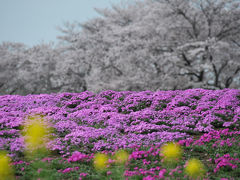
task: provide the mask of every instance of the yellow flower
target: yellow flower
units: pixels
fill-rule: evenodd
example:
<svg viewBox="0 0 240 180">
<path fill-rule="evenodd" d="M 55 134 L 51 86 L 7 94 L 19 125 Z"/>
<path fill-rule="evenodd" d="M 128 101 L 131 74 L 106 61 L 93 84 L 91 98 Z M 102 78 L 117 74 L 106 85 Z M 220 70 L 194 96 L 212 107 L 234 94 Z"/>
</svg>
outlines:
<svg viewBox="0 0 240 180">
<path fill-rule="evenodd" d="M 27 128 L 26 133 L 26 143 L 28 147 L 32 149 L 33 148 L 40 146 L 44 144 L 44 140 L 43 138 L 48 134 L 47 131 L 43 125 L 44 124 L 42 124 L 38 122 L 35 122 L 33 123 Z"/>
<path fill-rule="evenodd" d="M 160 151 L 164 158 L 164 160 L 169 161 L 173 161 L 174 159 L 174 161 L 180 158 L 181 158 L 182 154 L 182 150 L 179 144 L 173 142 L 169 142 L 171 143 L 168 143 L 162 146 L 161 151 Z"/>
<path fill-rule="evenodd" d="M 8 154 L 4 152 L 0 152 L 0 180 L 13 179 L 13 172 L 10 165 L 10 158 L 6 155 Z"/>
<path fill-rule="evenodd" d="M 117 164 L 124 164 L 128 159 L 129 155 L 126 151 L 122 150 L 119 150 L 119 152 L 118 150 L 114 156 L 114 160 L 115 159 Z"/>
<path fill-rule="evenodd" d="M 50 129 L 46 123 L 45 123 L 43 118 L 40 116 L 36 116 L 35 118 L 31 117 L 27 120 L 24 126 L 23 134 L 25 139 L 26 151 L 27 155 L 30 155 L 40 150 L 42 151 L 42 153 L 47 151 L 46 148 L 46 146 L 49 141 L 50 136 L 49 138 Z"/>
<path fill-rule="evenodd" d="M 196 178 L 201 177 L 205 174 L 205 168 L 203 164 L 202 164 L 200 160 L 193 158 L 194 159 L 190 159 L 186 164 L 187 164 L 185 169 L 185 173 L 192 178 Z"/>
<path fill-rule="evenodd" d="M 94 156 L 94 160 L 93 164 L 94 162 L 94 167 L 98 170 L 103 170 L 107 167 L 108 163 L 108 156 L 104 154 L 100 153 L 98 153 Z"/>
</svg>

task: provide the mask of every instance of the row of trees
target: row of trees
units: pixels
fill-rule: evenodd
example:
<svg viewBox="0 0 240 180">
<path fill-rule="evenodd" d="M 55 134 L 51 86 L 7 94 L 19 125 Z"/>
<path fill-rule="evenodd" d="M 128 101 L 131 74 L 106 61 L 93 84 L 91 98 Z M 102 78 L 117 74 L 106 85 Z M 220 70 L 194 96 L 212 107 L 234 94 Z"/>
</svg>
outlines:
<svg viewBox="0 0 240 180">
<path fill-rule="evenodd" d="M 0 47 L 0 93 L 5 94 L 19 94 L 61 92 L 77 92 L 87 90 L 98 92 L 105 89 L 122 90 L 163 90 L 197 88 L 219 89 L 228 88 L 240 88 L 240 0 L 140 0 L 118 5 L 113 5 L 111 9 L 95 9 L 102 16 L 83 23 L 67 23 L 60 29 L 63 35 L 58 37 L 62 42 L 55 47 L 49 43 L 27 48 L 23 44 L 9 43 L 3 43 Z"/>
<path fill-rule="evenodd" d="M 60 48 L 55 48 L 50 44 L 42 44 L 31 48 L 27 48 L 23 44 L 17 43 L 2 43 L 0 47 L 0 57 L 1 61 L 0 66 L 0 93 L 3 94 L 22 94 L 20 95 L 33 94 L 47 93 L 56 92 L 72 92 L 76 91 L 78 92 L 86 90 L 86 83 L 84 79 L 84 75 L 80 73 L 75 75 L 71 70 L 73 65 L 69 60 L 67 55 L 63 53 Z"/>
</svg>

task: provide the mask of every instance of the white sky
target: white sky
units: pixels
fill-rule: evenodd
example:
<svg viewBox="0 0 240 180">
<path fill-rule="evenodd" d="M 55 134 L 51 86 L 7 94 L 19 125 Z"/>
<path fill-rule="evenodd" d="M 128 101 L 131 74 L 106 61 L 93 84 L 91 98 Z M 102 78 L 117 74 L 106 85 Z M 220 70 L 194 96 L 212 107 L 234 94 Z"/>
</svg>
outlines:
<svg viewBox="0 0 240 180">
<path fill-rule="evenodd" d="M 101 8 L 111 7 L 111 4 L 115 4 L 121 2 L 121 0 L 0 0 L 0 44 L 4 41 L 16 42 L 20 42 L 30 46 L 38 44 L 42 42 L 46 43 L 52 41 L 56 42 L 56 36 L 61 35 L 61 32 L 56 29 L 57 26 L 63 26 L 63 23 L 67 21 L 72 22 L 76 21 L 79 22 L 84 22 L 99 15 L 94 11 L 94 7 Z"/>
</svg>

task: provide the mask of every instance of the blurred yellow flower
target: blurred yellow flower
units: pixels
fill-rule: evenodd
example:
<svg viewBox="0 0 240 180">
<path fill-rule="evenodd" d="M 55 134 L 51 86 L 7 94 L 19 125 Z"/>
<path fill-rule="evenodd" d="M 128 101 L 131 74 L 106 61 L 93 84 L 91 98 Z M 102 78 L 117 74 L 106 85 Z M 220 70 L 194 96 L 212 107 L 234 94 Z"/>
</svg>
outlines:
<svg viewBox="0 0 240 180">
<path fill-rule="evenodd" d="M 102 170 L 106 169 L 106 168 L 108 164 L 108 156 L 104 154 L 100 153 L 98 153 L 94 156 L 94 160 L 93 164 L 94 162 L 94 167 L 98 170 Z"/>
<path fill-rule="evenodd" d="M 44 119 L 40 116 L 41 117 L 37 116 L 35 118 L 31 117 L 27 120 L 24 126 L 23 132 L 25 140 L 26 150 L 28 154 L 34 153 L 36 151 L 40 149 L 45 151 L 46 150 L 46 146 L 49 141 L 50 128 L 49 127 L 44 121 Z"/>
<path fill-rule="evenodd" d="M 8 154 L 4 152 L 0 152 L 0 180 L 13 179 L 13 173 L 12 169 L 10 165 L 10 158 L 6 155 Z"/>
<path fill-rule="evenodd" d="M 164 160 L 169 161 L 173 161 L 173 160 L 175 161 L 180 158 L 181 158 L 182 154 L 183 153 L 181 148 L 179 144 L 173 142 L 169 142 L 171 143 L 164 144 L 161 149 L 161 151 L 160 151 L 164 158 Z"/>
<path fill-rule="evenodd" d="M 114 160 L 116 160 L 116 163 L 119 164 L 124 164 L 128 159 L 129 155 L 126 151 L 122 150 L 118 150 L 114 156 Z"/>
<path fill-rule="evenodd" d="M 35 122 L 33 123 L 27 128 L 26 133 L 26 139 L 25 143 L 27 144 L 27 147 L 31 149 L 44 144 L 44 142 L 43 138 L 47 135 L 47 131 L 43 125 L 39 122 Z"/>
<path fill-rule="evenodd" d="M 186 164 L 185 173 L 192 178 L 196 178 L 204 176 L 205 172 L 205 168 L 203 164 L 202 164 L 200 160 L 193 158 L 194 159 L 190 159 Z"/>
</svg>

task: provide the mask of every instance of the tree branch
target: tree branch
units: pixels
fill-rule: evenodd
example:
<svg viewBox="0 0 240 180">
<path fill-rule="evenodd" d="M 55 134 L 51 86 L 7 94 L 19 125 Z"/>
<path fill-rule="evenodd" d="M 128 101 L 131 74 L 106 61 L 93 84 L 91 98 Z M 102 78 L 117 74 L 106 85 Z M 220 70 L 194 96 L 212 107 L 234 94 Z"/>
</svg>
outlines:
<svg viewBox="0 0 240 180">
<path fill-rule="evenodd" d="M 187 63 L 186 66 L 191 66 L 191 63 L 186 56 L 184 52 L 181 53 L 181 54 L 183 58 L 183 62 L 184 61 Z"/>
<path fill-rule="evenodd" d="M 230 40 L 239 47 L 240 47 L 240 43 L 233 39 Z"/>
</svg>

